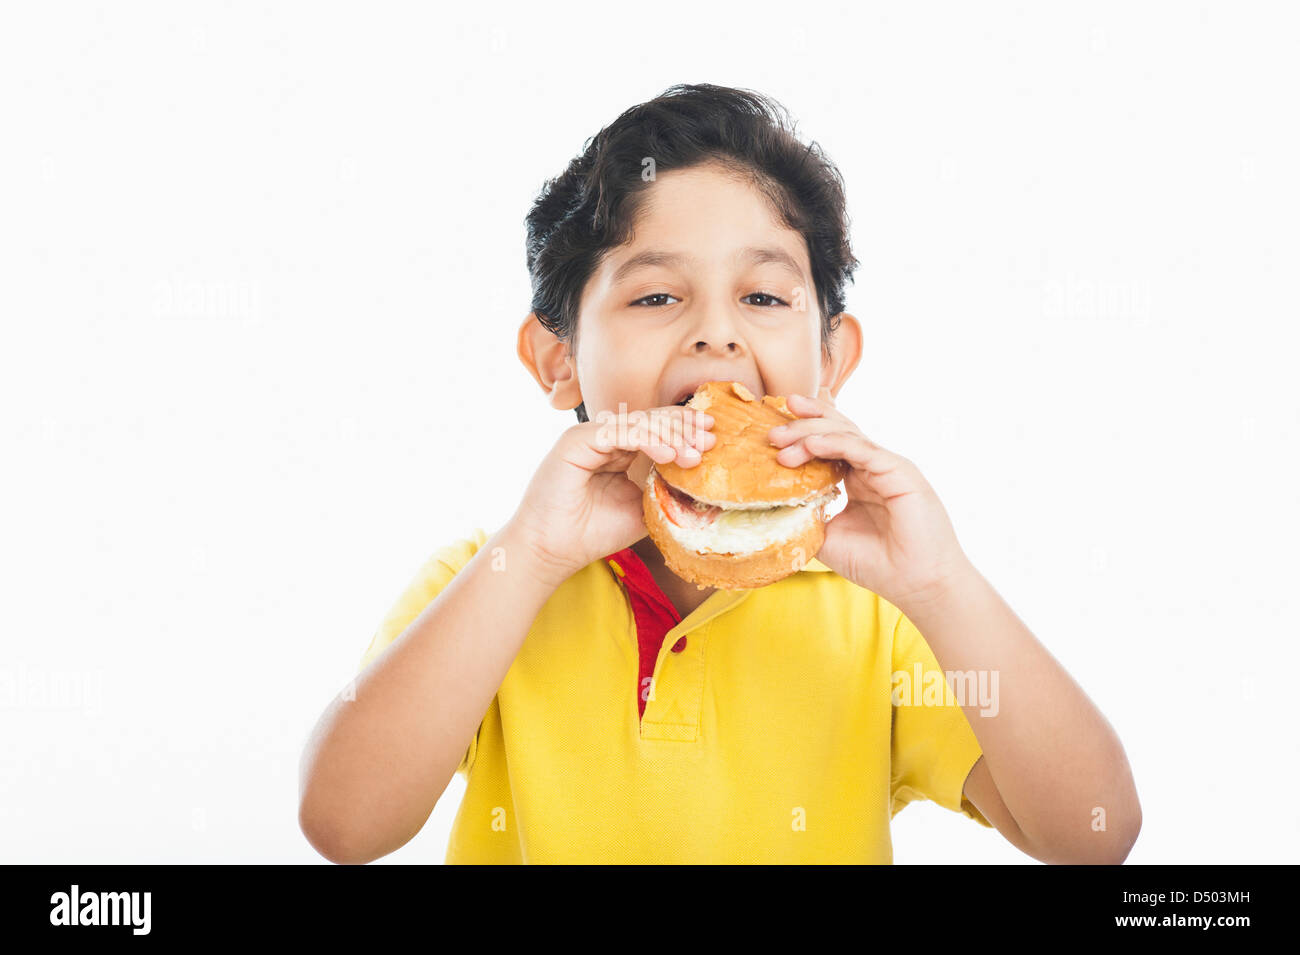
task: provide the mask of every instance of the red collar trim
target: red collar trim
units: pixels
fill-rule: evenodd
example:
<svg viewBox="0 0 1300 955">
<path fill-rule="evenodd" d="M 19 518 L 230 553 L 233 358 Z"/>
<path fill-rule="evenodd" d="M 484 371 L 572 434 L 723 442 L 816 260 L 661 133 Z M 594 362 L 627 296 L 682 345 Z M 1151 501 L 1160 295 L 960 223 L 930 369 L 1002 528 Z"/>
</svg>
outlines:
<svg viewBox="0 0 1300 955">
<path fill-rule="evenodd" d="M 604 558 L 615 575 L 621 579 L 626 586 L 662 607 L 677 622 L 681 622 L 681 618 L 676 609 L 655 581 L 649 569 L 630 546 Z"/>
</svg>

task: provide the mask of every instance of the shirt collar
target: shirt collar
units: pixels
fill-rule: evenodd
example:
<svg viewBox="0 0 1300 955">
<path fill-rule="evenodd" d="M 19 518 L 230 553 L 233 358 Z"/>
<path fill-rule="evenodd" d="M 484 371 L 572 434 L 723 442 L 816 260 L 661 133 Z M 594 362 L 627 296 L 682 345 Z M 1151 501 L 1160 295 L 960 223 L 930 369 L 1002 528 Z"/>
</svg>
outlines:
<svg viewBox="0 0 1300 955">
<path fill-rule="evenodd" d="M 604 558 L 605 564 L 616 577 L 627 587 L 664 608 L 674 619 L 680 622 L 680 617 L 672 603 L 660 589 L 638 554 L 630 546 Z"/>
<path fill-rule="evenodd" d="M 717 590 L 683 619 L 679 615 L 667 597 L 660 589 L 638 555 L 630 547 L 606 556 L 604 562 L 610 574 L 631 592 L 636 590 L 643 599 L 652 601 L 662 606 L 676 622 L 668 634 L 685 634 L 705 625 L 755 593 L 753 589 L 729 590 Z M 830 568 L 814 558 L 808 561 L 799 573 L 810 572 L 831 572 Z"/>
<path fill-rule="evenodd" d="M 621 579 L 626 577 L 627 572 L 626 567 L 631 566 L 640 569 L 645 567 L 630 546 L 621 551 L 608 555 L 604 559 L 606 565 L 615 576 Z M 815 558 L 811 558 L 799 572 L 834 572 L 830 568 Z"/>
</svg>

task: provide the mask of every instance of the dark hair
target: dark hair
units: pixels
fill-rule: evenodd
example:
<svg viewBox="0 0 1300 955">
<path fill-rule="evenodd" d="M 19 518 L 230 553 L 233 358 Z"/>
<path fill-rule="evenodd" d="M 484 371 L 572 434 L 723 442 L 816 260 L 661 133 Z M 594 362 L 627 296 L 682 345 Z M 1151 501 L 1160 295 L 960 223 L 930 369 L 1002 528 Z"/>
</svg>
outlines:
<svg viewBox="0 0 1300 955">
<path fill-rule="evenodd" d="M 626 242 L 653 178 L 643 178 L 643 160 L 652 159 L 656 173 L 715 161 L 756 185 L 782 221 L 805 238 L 822 322 L 822 346 L 827 349 L 844 307 L 844 286 L 858 265 L 848 242 L 848 220 L 842 176 L 816 143 L 801 144 L 785 108 L 757 92 L 705 84 L 678 84 L 649 101 L 630 108 L 584 144 L 584 148 L 561 175 L 546 182 L 527 216 L 527 262 L 532 286 L 532 308 L 542 325 L 575 350 L 579 307 L 584 287 L 606 251 Z M 588 421 L 584 402 L 576 410 L 579 421 Z"/>
</svg>

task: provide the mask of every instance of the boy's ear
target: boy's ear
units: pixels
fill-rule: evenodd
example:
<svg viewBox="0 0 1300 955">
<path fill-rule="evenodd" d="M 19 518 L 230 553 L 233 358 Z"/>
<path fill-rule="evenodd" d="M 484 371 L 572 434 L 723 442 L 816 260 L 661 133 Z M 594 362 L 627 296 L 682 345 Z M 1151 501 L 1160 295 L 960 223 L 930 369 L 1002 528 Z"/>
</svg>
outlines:
<svg viewBox="0 0 1300 955">
<path fill-rule="evenodd" d="M 862 332 L 860 324 L 854 316 L 842 311 L 839 316 L 839 324 L 831 339 L 829 360 L 824 357 L 819 385 L 818 397 L 833 404 L 834 398 L 860 362 L 862 351 Z"/>
<path fill-rule="evenodd" d="M 517 353 L 520 360 L 547 394 L 550 405 L 558 410 L 572 410 L 583 401 L 577 377 L 575 360 L 569 352 L 569 346 L 541 324 L 535 312 L 530 312 L 521 324 L 517 338 Z"/>
</svg>

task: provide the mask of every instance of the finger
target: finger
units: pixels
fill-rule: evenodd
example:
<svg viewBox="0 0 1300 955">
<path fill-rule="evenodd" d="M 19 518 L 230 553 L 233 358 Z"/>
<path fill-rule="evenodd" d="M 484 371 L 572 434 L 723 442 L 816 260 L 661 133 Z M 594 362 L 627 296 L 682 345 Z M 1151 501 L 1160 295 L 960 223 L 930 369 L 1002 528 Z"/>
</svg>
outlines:
<svg viewBox="0 0 1300 955">
<path fill-rule="evenodd" d="M 858 432 L 851 428 L 846 428 L 844 422 L 834 419 L 822 417 L 809 417 L 787 422 L 773 427 L 768 431 L 768 442 L 778 448 L 787 446 L 810 434 L 821 432 L 840 431 Z"/>
<path fill-rule="evenodd" d="M 666 444 L 695 443 L 700 434 L 708 433 L 714 423 L 713 415 L 683 406 L 666 406 L 642 411 L 627 412 L 620 421 L 629 431 L 635 431 Z M 615 415 L 615 422 L 620 423 L 619 417 Z"/>
<path fill-rule="evenodd" d="M 708 429 L 713 425 L 713 416 L 686 407 L 671 406 L 629 412 L 622 406 L 618 412 L 602 411 L 584 428 L 592 449 L 603 454 L 612 454 L 617 451 L 641 451 L 658 463 L 666 463 L 675 459 L 688 466 L 700 461 L 700 452 L 711 447 L 716 439 Z"/>
<path fill-rule="evenodd" d="M 711 415 L 685 406 L 667 406 L 650 410 L 643 419 L 637 419 L 632 422 L 637 436 L 644 435 L 647 441 L 658 450 L 669 449 L 653 459 L 660 463 L 674 461 L 684 467 L 693 467 L 702 461 L 702 452 L 712 448 L 717 438 L 707 429 L 712 427 L 714 420 Z"/>
<path fill-rule="evenodd" d="M 601 449 L 584 442 L 574 451 L 570 461 L 593 473 L 610 472 L 626 472 L 634 463 L 639 453 L 643 453 L 656 463 L 663 464 L 676 460 L 681 466 L 691 466 L 700 462 L 700 457 L 691 458 L 690 449 L 654 442 L 629 450 L 619 449 Z"/>
<path fill-rule="evenodd" d="M 870 487 L 885 499 L 917 489 L 917 483 L 912 476 L 906 459 L 873 443 L 856 433 L 830 431 L 808 435 L 796 443 L 783 448 L 778 454 L 778 462 L 794 468 L 813 458 L 844 460 L 865 480 Z"/>
<path fill-rule="evenodd" d="M 842 433 L 833 431 L 821 431 L 814 434 L 805 434 L 792 443 L 782 448 L 777 455 L 778 462 L 790 467 L 798 467 L 815 458 L 822 457 L 834 459 L 840 457 L 826 448 L 827 453 L 822 455 L 823 448 L 816 445 L 818 440 L 825 438 L 829 435 L 838 435 Z"/>
<path fill-rule="evenodd" d="M 716 437 L 712 432 L 706 431 L 697 431 L 694 440 L 689 443 L 702 452 L 709 450 L 716 444 Z"/>
<path fill-rule="evenodd" d="M 659 464 L 674 461 L 681 466 L 688 468 L 700 464 L 702 460 L 702 453 L 713 447 L 717 438 L 712 432 L 704 430 L 695 430 L 692 434 L 688 432 L 680 435 L 671 434 L 660 439 L 652 446 L 658 451 L 662 451 L 665 458 L 654 457 Z"/>
<path fill-rule="evenodd" d="M 691 467 L 702 462 L 701 450 L 694 444 L 687 442 L 682 438 L 661 440 L 650 438 L 638 448 L 654 461 L 660 464 L 675 462 L 685 467 Z"/>
<path fill-rule="evenodd" d="M 823 399 L 795 393 L 787 396 L 786 406 L 789 410 L 801 418 L 820 417 L 847 422 L 847 420 L 832 403 Z"/>
</svg>

